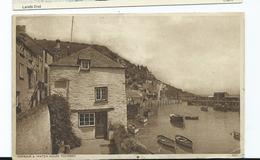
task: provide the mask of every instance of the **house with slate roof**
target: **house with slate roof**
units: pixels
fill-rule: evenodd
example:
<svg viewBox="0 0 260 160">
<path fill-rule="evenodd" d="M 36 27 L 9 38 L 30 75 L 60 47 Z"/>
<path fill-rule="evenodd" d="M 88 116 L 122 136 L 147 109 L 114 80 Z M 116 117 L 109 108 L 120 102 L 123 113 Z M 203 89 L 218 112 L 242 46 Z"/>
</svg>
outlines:
<svg viewBox="0 0 260 160">
<path fill-rule="evenodd" d="M 71 119 L 73 126 L 73 130 L 78 137 L 85 139 L 108 138 L 108 131 L 111 124 L 120 123 L 126 126 L 127 122 L 127 107 L 125 85 L 125 68 L 121 65 L 90 46 L 70 54 L 54 62 L 50 66 L 50 93 L 61 95 L 67 99 L 71 109 Z"/>
</svg>

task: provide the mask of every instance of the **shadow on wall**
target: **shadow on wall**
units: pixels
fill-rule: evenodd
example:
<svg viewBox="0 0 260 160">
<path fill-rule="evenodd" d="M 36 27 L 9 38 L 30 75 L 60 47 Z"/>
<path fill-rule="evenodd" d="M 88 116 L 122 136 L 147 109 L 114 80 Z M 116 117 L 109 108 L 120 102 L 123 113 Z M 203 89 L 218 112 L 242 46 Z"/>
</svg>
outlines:
<svg viewBox="0 0 260 160">
<path fill-rule="evenodd" d="M 26 114 L 21 117 L 17 117 L 16 124 L 16 154 L 51 154 L 52 152 L 51 132 L 50 131 L 50 117 L 49 110 L 47 106 L 48 105 L 43 105 L 36 107 L 27 112 Z"/>
<path fill-rule="evenodd" d="M 67 101 L 64 97 L 57 95 L 50 95 L 46 100 L 46 102 L 48 106 L 50 114 L 51 133 L 52 145 L 52 153 L 55 154 L 59 153 L 60 146 L 63 144 L 71 146 L 70 147 L 70 149 L 81 146 L 81 139 L 79 138 L 73 133 L 72 128 L 72 124 L 70 118 L 70 114 L 71 114 L 69 105 Z"/>
</svg>

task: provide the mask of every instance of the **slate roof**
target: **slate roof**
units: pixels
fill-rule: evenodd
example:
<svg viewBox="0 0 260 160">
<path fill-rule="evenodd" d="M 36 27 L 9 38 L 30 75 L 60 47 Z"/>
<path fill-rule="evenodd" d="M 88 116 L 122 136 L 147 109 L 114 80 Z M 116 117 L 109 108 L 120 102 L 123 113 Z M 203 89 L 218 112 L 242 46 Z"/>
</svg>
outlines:
<svg viewBox="0 0 260 160">
<path fill-rule="evenodd" d="M 80 51 L 80 50 L 85 48 L 89 46 L 90 45 L 78 43 L 72 42 L 64 42 L 60 41 L 60 50 L 57 50 L 55 47 L 57 43 L 56 41 L 43 39 L 41 40 L 36 40 L 36 42 L 42 46 L 44 46 L 50 53 L 51 54 L 53 55 L 58 54 L 63 54 L 63 55 L 67 54 L 68 50 L 68 46 L 70 47 L 69 52 L 72 53 Z"/>
<path fill-rule="evenodd" d="M 63 58 L 62 58 L 55 62 L 50 65 L 53 66 L 79 66 L 78 61 L 80 59 L 89 59 L 90 61 L 90 67 L 103 68 L 125 68 L 122 65 L 114 61 L 108 57 L 104 55 L 92 47 L 90 46 L 88 47 Z"/>
<path fill-rule="evenodd" d="M 43 52 L 43 47 L 37 43 L 36 42 L 35 40 L 30 37 L 30 36 L 25 33 L 18 33 L 16 36 L 16 40 L 19 42 L 24 44 L 25 48 L 26 48 L 31 51 L 31 52 L 34 56 L 38 56 L 36 55 L 42 56 Z"/>
</svg>

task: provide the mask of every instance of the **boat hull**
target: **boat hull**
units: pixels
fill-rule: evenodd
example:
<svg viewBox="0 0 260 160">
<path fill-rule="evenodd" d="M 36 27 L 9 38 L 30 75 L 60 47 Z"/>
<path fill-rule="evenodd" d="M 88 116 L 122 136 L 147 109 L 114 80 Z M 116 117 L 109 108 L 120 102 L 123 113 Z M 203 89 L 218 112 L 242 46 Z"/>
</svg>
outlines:
<svg viewBox="0 0 260 160">
<path fill-rule="evenodd" d="M 184 121 L 182 116 L 170 115 L 170 121 L 173 122 L 178 122 L 179 123 Z"/>
<path fill-rule="evenodd" d="M 133 134 L 137 134 L 139 132 L 139 128 L 138 128 L 134 125 L 130 125 L 132 124 L 128 125 L 127 129 L 128 131 L 129 132 Z"/>
<path fill-rule="evenodd" d="M 240 140 L 240 133 L 238 132 L 234 132 L 233 134 L 233 138 L 237 140 Z"/>
<path fill-rule="evenodd" d="M 222 107 L 218 106 L 217 106 L 213 108 L 215 111 L 226 112 L 229 110 L 225 107 L 220 106 Z"/>
<path fill-rule="evenodd" d="M 195 117 L 187 116 L 184 118 L 187 120 L 199 120 L 199 117 Z"/>
<path fill-rule="evenodd" d="M 168 147 L 176 149 L 175 148 L 175 144 L 174 140 L 171 139 L 167 137 L 160 135 L 157 136 L 157 141 L 158 143 Z"/>
<path fill-rule="evenodd" d="M 201 107 L 201 111 L 208 112 L 208 107 Z"/>
<path fill-rule="evenodd" d="M 175 142 L 180 145 L 191 149 L 193 148 L 193 142 L 187 138 L 183 136 L 177 135 L 175 137 Z"/>
</svg>

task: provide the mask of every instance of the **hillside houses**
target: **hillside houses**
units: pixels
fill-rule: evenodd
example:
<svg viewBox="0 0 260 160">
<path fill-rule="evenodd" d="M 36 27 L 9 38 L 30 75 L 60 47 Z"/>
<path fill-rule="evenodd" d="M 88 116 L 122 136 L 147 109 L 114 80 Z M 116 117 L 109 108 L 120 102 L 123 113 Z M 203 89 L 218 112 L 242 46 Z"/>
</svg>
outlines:
<svg viewBox="0 0 260 160">
<path fill-rule="evenodd" d="M 17 26 L 16 43 L 16 102 L 16 107 L 17 113 L 24 112 L 37 105 L 49 94 L 49 89 L 48 85 L 49 81 L 49 66 L 53 61 L 52 56 L 47 49 L 38 44 L 36 41 L 26 34 L 26 30 L 25 26 Z"/>
</svg>

